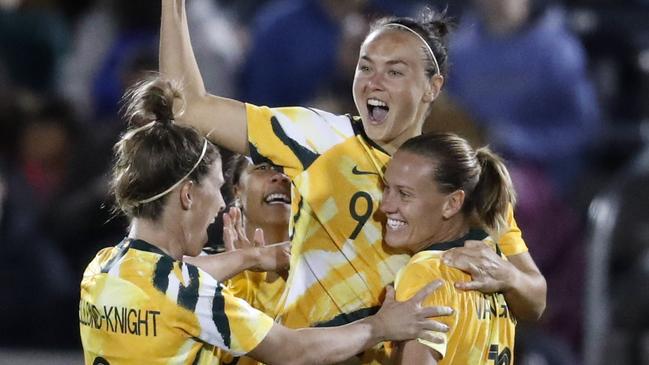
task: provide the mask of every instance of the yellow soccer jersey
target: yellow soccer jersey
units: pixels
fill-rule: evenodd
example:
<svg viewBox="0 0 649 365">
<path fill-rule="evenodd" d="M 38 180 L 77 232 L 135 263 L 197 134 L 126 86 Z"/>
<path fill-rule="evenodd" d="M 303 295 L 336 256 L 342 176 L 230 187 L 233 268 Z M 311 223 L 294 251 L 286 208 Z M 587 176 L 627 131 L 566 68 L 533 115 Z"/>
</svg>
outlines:
<svg viewBox="0 0 649 365">
<path fill-rule="evenodd" d="M 101 250 L 87 268 L 82 279 L 79 311 L 80 331 L 86 364 L 219 364 L 214 351 L 218 347 L 240 356 L 254 349 L 268 333 L 273 324 L 273 319 L 251 307 L 243 300 L 235 297 L 225 288 L 208 274 L 195 266 L 176 261 L 154 246 L 140 240 L 126 239 L 117 246 Z"/>
<path fill-rule="evenodd" d="M 296 107 L 274 109 L 246 104 L 250 153 L 255 163 L 269 162 L 282 167 L 292 181 L 292 219 L 289 226 L 292 243 L 291 267 L 285 292 L 281 301 L 279 321 L 288 327 L 327 326 L 347 323 L 377 311 L 385 285 L 393 282 L 397 271 L 407 263 L 409 256 L 392 250 L 382 242 L 383 216 L 378 210 L 383 188 L 383 172 L 391 157 L 366 136 L 360 120 L 313 109 Z M 513 228 L 505 235 L 503 250 L 509 255 L 528 251 L 513 220 Z"/>
<path fill-rule="evenodd" d="M 275 273 L 257 272 L 246 270 L 233 277 L 227 281 L 227 286 L 231 293 L 239 298 L 243 299 L 253 307 L 274 318 L 278 312 L 278 303 L 286 285 L 285 279 Z"/>
<path fill-rule="evenodd" d="M 431 306 L 449 306 L 455 309 L 454 315 L 436 319 L 450 326 L 450 331 L 443 335 L 446 341 L 442 344 L 435 344 L 421 340 L 420 341 L 440 353 L 444 357 L 438 364 L 482 365 L 513 365 L 513 357 L 516 320 L 510 311 L 503 295 L 499 293 L 485 294 L 475 291 L 462 291 L 454 288 L 453 283 L 470 280 L 470 276 L 462 271 L 443 265 L 440 260 L 444 250 L 462 246 L 466 239 L 482 239 L 487 236 L 482 230 L 471 230 L 468 235 L 455 241 L 436 244 L 414 255 L 408 264 L 398 273 L 395 283 L 397 301 L 408 300 L 427 284 L 439 278 L 444 279 L 444 285 L 424 300 L 424 304 Z M 499 252 L 499 247 L 487 238 L 486 242 Z"/>
</svg>

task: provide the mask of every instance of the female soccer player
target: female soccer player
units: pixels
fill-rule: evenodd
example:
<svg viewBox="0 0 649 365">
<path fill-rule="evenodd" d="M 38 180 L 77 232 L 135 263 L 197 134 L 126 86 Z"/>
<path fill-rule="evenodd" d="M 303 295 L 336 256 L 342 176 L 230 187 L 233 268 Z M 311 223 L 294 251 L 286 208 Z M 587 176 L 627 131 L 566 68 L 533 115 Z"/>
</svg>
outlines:
<svg viewBox="0 0 649 365">
<path fill-rule="evenodd" d="M 227 185 L 232 187 L 235 205 L 224 217 L 224 242 L 228 250 L 254 246 L 255 241 L 271 242 L 272 243 L 289 241 L 288 230 L 290 215 L 290 180 L 274 166 L 264 163 L 254 165 L 248 157 L 241 155 L 235 155 L 231 161 L 226 173 Z M 276 272 L 261 272 L 246 271 L 230 279 L 230 287 L 235 294 L 249 302 L 256 308 L 273 317 L 277 314 L 277 304 L 286 284 L 285 277 Z M 259 237 L 250 244 L 248 237 Z M 263 238 L 258 236 L 263 232 Z"/>
<path fill-rule="evenodd" d="M 292 244 L 290 271 L 279 320 L 288 327 L 323 326 L 348 322 L 374 312 L 386 285 L 393 281 L 397 272 L 410 258 L 406 253 L 386 247 L 382 240 L 383 220 L 378 208 L 381 196 L 383 171 L 393 152 L 406 140 L 419 134 L 430 106 L 441 91 L 447 67 L 445 39 L 448 23 L 441 17 L 432 13 L 418 21 L 409 18 L 383 19 L 375 23 L 362 45 L 354 80 L 353 95 L 360 117 L 337 115 L 314 109 L 298 107 L 270 109 L 208 94 L 205 89 L 191 48 L 183 0 L 162 1 L 160 70 L 165 76 L 183 81 L 187 94 L 186 121 L 204 133 L 215 130 L 209 137 L 216 143 L 240 153 L 248 153 L 256 163 L 267 161 L 282 167 L 293 183 L 291 234 Z M 507 283 L 498 289 L 503 291 L 513 311 L 521 318 L 538 318 L 545 308 L 546 284 L 531 257 L 510 212 L 509 229 L 500 239 L 501 248 L 513 264 L 492 266 L 500 271 L 494 271 L 484 250 L 469 246 L 455 251 L 448 259 L 474 275 L 468 285 L 480 288 L 495 276 L 508 278 Z"/>
<path fill-rule="evenodd" d="M 183 261 L 183 256 L 197 256 L 207 241 L 207 228 L 224 205 L 220 190 L 223 181 L 219 151 L 195 130 L 175 123 L 174 100 L 181 95 L 170 83 L 156 79 L 144 81 L 128 93 L 127 118 L 132 126 L 116 144 L 112 184 L 117 207 L 131 219 L 127 237 L 119 245 L 101 250 L 87 268 L 82 279 L 79 313 L 81 337 L 86 364 L 216 364 L 215 347 L 224 349 L 236 355 L 245 354 L 270 364 L 306 364 L 339 362 L 381 341 L 388 339 L 400 340 L 422 336 L 435 340 L 426 330 L 444 330 L 441 325 L 425 318 L 442 313 L 437 308 L 422 308 L 418 303 L 437 286 L 429 286 L 413 300 L 402 303 L 395 302 L 391 291 L 378 314 L 346 326 L 323 329 L 289 330 L 234 296 L 207 272 Z M 214 255 L 205 259 L 219 260 L 227 255 Z"/>
<path fill-rule="evenodd" d="M 451 328 L 443 344 L 432 344 L 422 340 L 414 340 L 399 345 L 398 357 L 400 364 L 511 364 L 514 346 L 515 320 L 502 293 L 494 292 L 486 294 L 476 291 L 459 291 L 452 284 L 470 279 L 466 273 L 442 264 L 442 255 L 445 251 L 460 247 L 468 240 L 484 240 L 490 247 L 489 256 L 499 258 L 501 254 L 497 241 L 499 236 L 508 230 L 508 209 L 515 204 L 515 194 L 507 169 L 498 157 L 485 147 L 474 151 L 464 139 L 452 134 L 432 134 L 415 137 L 405 142 L 398 150 L 389 164 L 385 174 L 386 183 L 380 209 L 388 216 L 384 241 L 391 247 L 405 249 L 413 255 L 408 264 L 398 272 L 396 282 L 397 300 L 406 300 L 428 283 L 441 278 L 446 284 L 426 299 L 426 304 L 451 306 L 457 310 L 457 315 L 441 319 Z M 504 285 L 509 279 L 499 276 Z M 502 265 L 512 265 L 501 258 Z"/>
</svg>

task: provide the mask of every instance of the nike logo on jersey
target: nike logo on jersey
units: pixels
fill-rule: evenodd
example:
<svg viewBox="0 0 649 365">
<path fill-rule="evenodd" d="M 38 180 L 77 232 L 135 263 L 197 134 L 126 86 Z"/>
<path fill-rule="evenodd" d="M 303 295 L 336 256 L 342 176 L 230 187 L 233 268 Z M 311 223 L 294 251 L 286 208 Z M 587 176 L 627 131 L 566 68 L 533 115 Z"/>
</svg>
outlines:
<svg viewBox="0 0 649 365">
<path fill-rule="evenodd" d="M 370 171 L 365 171 L 359 170 L 358 171 L 357 166 L 354 166 L 352 170 L 352 173 L 356 175 L 379 175 L 378 173 Z"/>
</svg>

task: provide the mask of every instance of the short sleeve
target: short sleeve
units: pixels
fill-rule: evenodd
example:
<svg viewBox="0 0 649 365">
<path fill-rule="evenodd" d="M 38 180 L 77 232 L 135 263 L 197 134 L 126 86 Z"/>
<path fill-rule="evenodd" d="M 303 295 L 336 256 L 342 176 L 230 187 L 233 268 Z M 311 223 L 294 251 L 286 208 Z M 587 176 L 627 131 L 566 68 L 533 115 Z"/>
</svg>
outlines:
<svg viewBox="0 0 649 365">
<path fill-rule="evenodd" d="M 297 107 L 275 108 L 262 107 L 246 104 L 248 136 L 250 155 L 255 163 L 269 162 L 275 165 L 284 167 L 284 172 L 290 177 L 294 177 L 302 171 L 306 170 L 320 155 L 354 134 L 350 119 L 346 116 L 336 115 L 316 109 Z"/>
<path fill-rule="evenodd" d="M 522 233 L 516 222 L 514 218 L 513 209 L 511 205 L 508 210 L 507 217 L 507 221 L 509 224 L 509 230 L 504 233 L 500 238 L 498 243 L 500 248 L 502 252 L 505 256 L 512 256 L 523 253 L 528 252 L 528 248 L 522 237 Z"/>
<path fill-rule="evenodd" d="M 236 356 L 245 354 L 256 348 L 269 332 L 274 323 L 273 319 L 252 307 L 245 301 L 234 296 L 228 289 L 205 272 L 195 266 L 186 264 L 179 267 L 168 275 L 168 281 L 166 293 L 167 297 L 176 297 L 176 324 L 192 336 L 230 352 Z M 182 284 L 175 273 L 179 273 L 186 285 Z"/>
<path fill-rule="evenodd" d="M 411 298 L 426 285 L 442 277 L 438 259 L 428 260 L 422 262 L 426 264 L 419 263 L 409 264 L 400 271 L 395 282 L 396 298 L 399 301 L 404 301 Z M 459 304 L 452 282 L 445 280 L 443 286 L 439 288 L 426 298 L 423 303 L 424 306 L 449 306 L 453 308 L 457 308 Z M 419 342 L 429 347 L 438 352 L 444 357 L 447 350 L 449 337 L 450 337 L 457 324 L 456 316 L 448 316 L 446 317 L 438 317 L 434 319 L 445 324 L 451 329 L 448 333 L 435 333 L 436 336 L 443 338 L 444 342 L 440 344 L 429 342 L 422 339 L 418 339 Z"/>
</svg>

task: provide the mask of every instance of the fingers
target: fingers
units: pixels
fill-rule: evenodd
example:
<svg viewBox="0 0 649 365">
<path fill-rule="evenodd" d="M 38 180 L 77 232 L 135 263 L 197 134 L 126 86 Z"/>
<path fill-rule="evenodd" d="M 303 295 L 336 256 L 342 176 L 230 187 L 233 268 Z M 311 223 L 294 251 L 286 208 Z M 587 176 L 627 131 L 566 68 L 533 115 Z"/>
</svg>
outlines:
<svg viewBox="0 0 649 365">
<path fill-rule="evenodd" d="M 236 248 L 234 244 L 235 239 L 236 235 L 232 226 L 232 219 L 228 213 L 223 213 L 223 238 L 224 246 L 225 250 L 229 252 L 235 250 Z"/>
<path fill-rule="evenodd" d="M 388 301 L 390 302 L 395 301 L 395 290 L 393 286 L 392 285 L 388 285 L 387 287 L 386 285 L 386 292 L 384 302 Z"/>
<path fill-rule="evenodd" d="M 464 246 L 466 248 L 480 248 L 484 246 L 486 247 L 486 245 L 483 241 L 475 240 L 466 240 Z"/>
<path fill-rule="evenodd" d="M 425 331 L 426 332 L 421 332 L 417 337 L 423 340 L 433 343 L 437 344 L 441 344 L 445 343 L 445 339 L 439 335 L 437 335 L 431 332 Z"/>
<path fill-rule="evenodd" d="M 255 231 L 253 240 L 254 242 L 254 246 L 257 247 L 265 247 L 266 245 L 263 229 L 259 228 L 258 227 Z"/>
<path fill-rule="evenodd" d="M 413 301 L 419 303 L 421 303 L 425 298 L 431 294 L 437 289 L 443 285 L 443 281 L 439 279 L 434 281 L 427 285 L 409 300 L 409 301 Z"/>
<path fill-rule="evenodd" d="M 430 307 L 423 307 L 420 312 L 422 317 L 426 318 L 452 315 L 454 312 L 453 308 L 446 306 L 432 306 Z"/>
<path fill-rule="evenodd" d="M 232 238 L 232 234 L 229 230 L 224 228 L 223 235 L 223 239 L 225 251 L 229 252 L 237 250 L 234 244 L 234 239 Z"/>
<path fill-rule="evenodd" d="M 483 283 L 482 283 L 478 281 L 469 281 L 467 282 L 456 282 L 454 285 L 457 289 L 466 291 L 471 290 L 481 290 L 483 287 Z"/>
<path fill-rule="evenodd" d="M 449 331 L 450 329 L 447 325 L 441 322 L 429 319 L 422 323 L 422 329 L 426 330 L 427 331 L 431 331 L 441 333 L 445 333 Z"/>
</svg>

